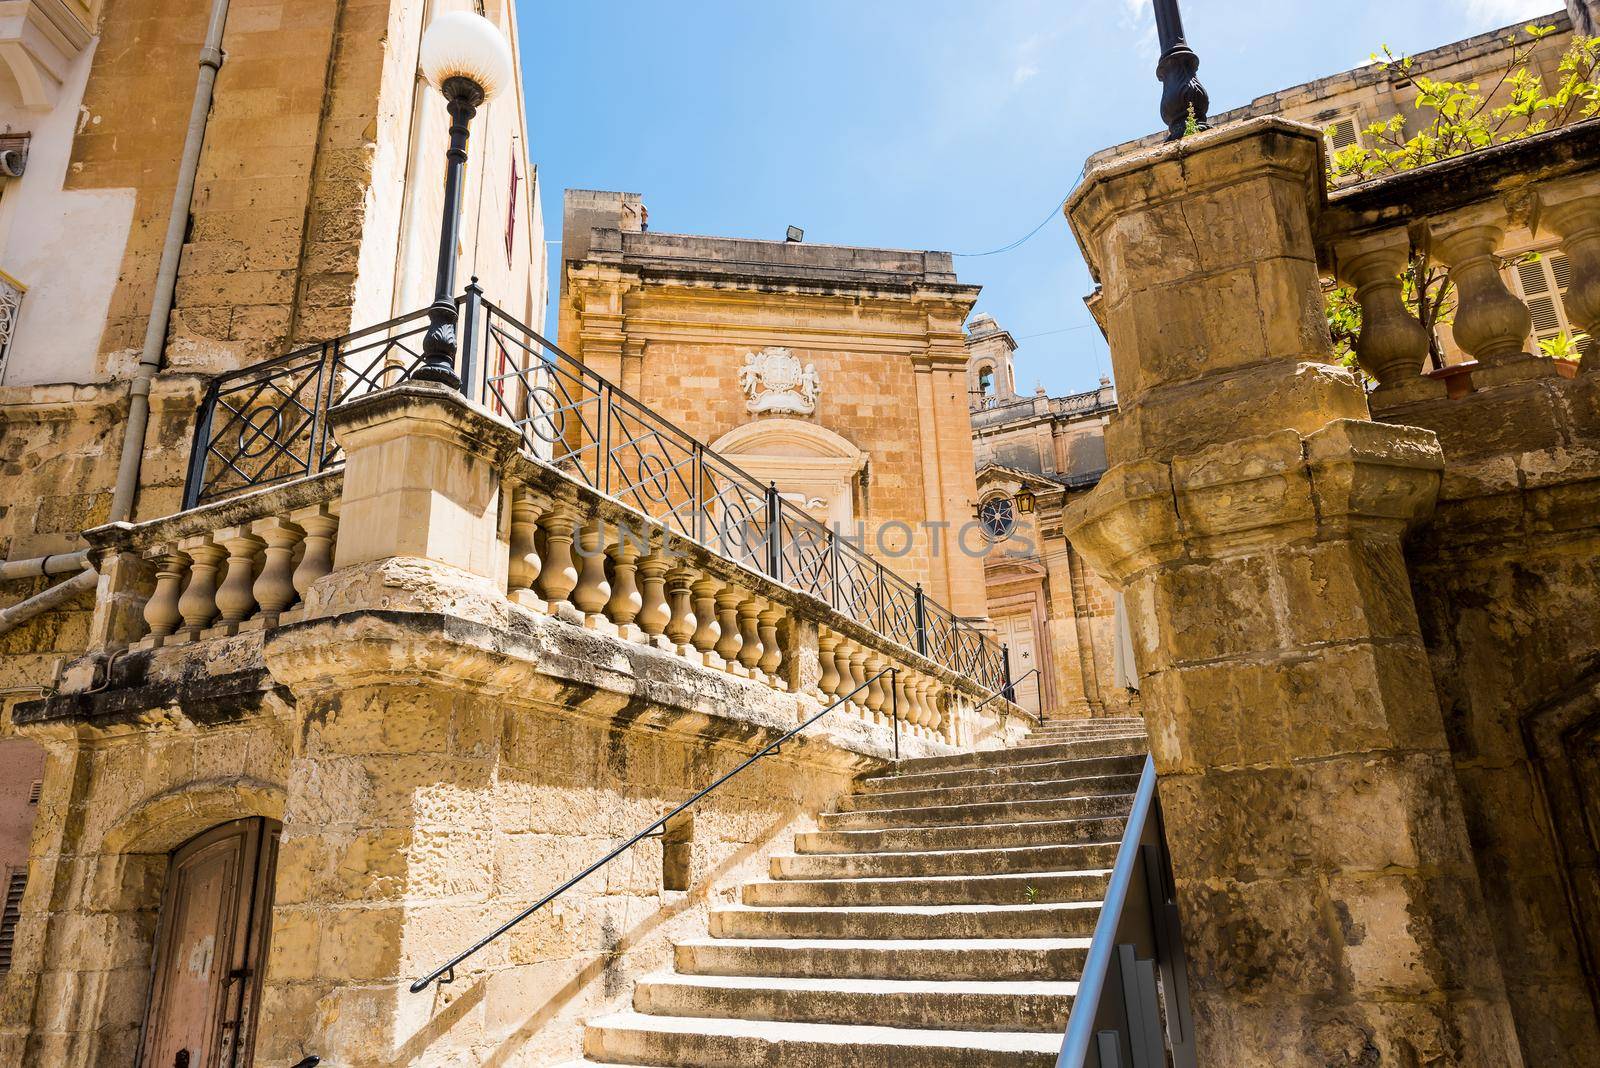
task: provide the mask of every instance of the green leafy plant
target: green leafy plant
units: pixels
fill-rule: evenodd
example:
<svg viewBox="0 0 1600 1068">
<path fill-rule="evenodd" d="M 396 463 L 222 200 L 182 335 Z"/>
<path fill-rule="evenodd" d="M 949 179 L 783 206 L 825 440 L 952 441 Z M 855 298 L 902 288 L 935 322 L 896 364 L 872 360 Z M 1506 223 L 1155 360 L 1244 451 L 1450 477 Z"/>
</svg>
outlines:
<svg viewBox="0 0 1600 1068">
<path fill-rule="evenodd" d="M 1418 90 L 1411 115 L 1404 111 L 1364 128 L 1362 139 L 1331 154 L 1327 176 L 1330 187 L 1348 179 L 1365 182 L 1552 129 L 1600 114 L 1600 37 L 1574 35 L 1557 66 L 1552 91 L 1529 64 L 1536 43 L 1556 32 L 1555 26 L 1531 24 L 1507 38 L 1507 57 L 1486 92 L 1482 83 L 1434 79 L 1416 68 L 1413 56 L 1396 56 L 1386 44 L 1372 59 L 1394 78 L 1409 77 Z M 1442 366 L 1438 329 L 1451 321 L 1455 301 L 1447 270 L 1415 252 L 1403 277 L 1403 299 L 1428 333 L 1432 365 Z M 1360 309 L 1349 287 L 1339 286 L 1328 295 L 1328 323 L 1342 362 L 1353 364 L 1353 342 L 1360 330 Z"/>
<path fill-rule="evenodd" d="M 1182 136 L 1186 137 L 1198 133 L 1200 128 L 1194 104 L 1190 103 L 1187 108 L 1185 123 Z"/>
<path fill-rule="evenodd" d="M 1040 894 L 1038 888 L 1028 884 L 1025 888 L 1025 895 L 1026 899 L 1029 904 L 1037 904 Z"/>
<path fill-rule="evenodd" d="M 1577 362 L 1581 360 L 1583 354 L 1580 341 L 1564 332 L 1554 337 L 1539 341 L 1539 347 L 1542 355 L 1558 360 Z M 1586 337 L 1580 334 L 1579 338 Z"/>
</svg>

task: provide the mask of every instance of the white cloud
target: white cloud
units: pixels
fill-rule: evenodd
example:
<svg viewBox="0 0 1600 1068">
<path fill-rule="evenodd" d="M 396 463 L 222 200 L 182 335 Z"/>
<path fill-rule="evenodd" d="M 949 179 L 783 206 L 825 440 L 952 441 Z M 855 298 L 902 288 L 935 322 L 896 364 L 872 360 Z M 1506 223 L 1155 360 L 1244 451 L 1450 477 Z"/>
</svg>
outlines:
<svg viewBox="0 0 1600 1068">
<path fill-rule="evenodd" d="M 1134 44 L 1140 55 L 1153 60 L 1158 55 L 1157 36 L 1152 7 L 1150 0 L 1122 0 L 1122 12 L 1119 18 L 1120 28 L 1135 35 Z"/>
<path fill-rule="evenodd" d="M 1040 69 L 1035 65 L 1026 62 L 1018 65 L 1013 72 L 1012 82 L 1013 86 L 1020 86 L 1038 74 Z"/>
<path fill-rule="evenodd" d="M 1468 18 L 1482 25 L 1485 29 L 1496 28 L 1550 14 L 1562 6 L 1555 0 L 1464 0 L 1465 13 Z"/>
</svg>

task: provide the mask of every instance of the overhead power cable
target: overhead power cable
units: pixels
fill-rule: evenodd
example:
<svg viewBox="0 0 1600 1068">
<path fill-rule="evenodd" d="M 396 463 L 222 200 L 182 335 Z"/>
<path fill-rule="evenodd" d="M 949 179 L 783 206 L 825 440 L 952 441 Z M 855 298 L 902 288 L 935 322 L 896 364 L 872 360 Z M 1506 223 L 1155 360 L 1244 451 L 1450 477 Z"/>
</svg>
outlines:
<svg viewBox="0 0 1600 1068">
<path fill-rule="evenodd" d="M 954 257 L 971 258 L 986 257 L 1012 251 L 1028 241 L 1044 228 L 1064 207 L 1068 196 L 1064 196 L 1044 219 L 1035 227 L 1024 236 L 1008 244 L 998 248 L 982 252 L 960 252 L 952 253 Z"/>
</svg>

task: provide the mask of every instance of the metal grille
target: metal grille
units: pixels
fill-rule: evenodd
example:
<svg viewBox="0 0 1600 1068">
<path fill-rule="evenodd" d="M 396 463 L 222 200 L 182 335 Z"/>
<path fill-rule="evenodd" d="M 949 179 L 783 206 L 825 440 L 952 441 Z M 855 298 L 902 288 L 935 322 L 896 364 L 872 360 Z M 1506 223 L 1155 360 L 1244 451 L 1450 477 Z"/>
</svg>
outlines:
<svg viewBox="0 0 1600 1068">
<path fill-rule="evenodd" d="M 327 431 L 327 410 L 360 394 L 392 386 L 409 378 L 420 361 L 420 343 L 427 326 L 425 310 L 213 379 L 199 414 L 185 495 L 185 509 L 327 469 L 340 462 L 337 446 Z"/>
<path fill-rule="evenodd" d="M 4 379 L 10 348 L 20 312 L 20 307 L 26 288 L 12 277 L 0 270 L 0 382 Z"/>
</svg>

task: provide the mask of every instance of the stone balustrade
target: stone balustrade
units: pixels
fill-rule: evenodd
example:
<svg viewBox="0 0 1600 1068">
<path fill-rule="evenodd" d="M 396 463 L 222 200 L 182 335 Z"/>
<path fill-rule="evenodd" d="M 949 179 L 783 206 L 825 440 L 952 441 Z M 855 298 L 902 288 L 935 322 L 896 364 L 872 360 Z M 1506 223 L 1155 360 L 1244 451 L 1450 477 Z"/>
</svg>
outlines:
<svg viewBox="0 0 1600 1068">
<path fill-rule="evenodd" d="M 503 480 L 483 558 L 459 543 L 440 542 L 444 552 L 466 562 L 498 555 L 503 563 L 489 568 L 511 605 L 611 638 L 667 652 L 687 663 L 796 696 L 799 715 L 843 699 L 843 713 L 864 726 L 939 748 L 994 744 L 1021 724 L 1009 719 L 1015 708 L 968 679 L 853 620 L 813 596 L 794 590 L 696 543 L 520 451 L 506 450 L 485 465 L 485 474 Z M 334 470 L 146 523 L 108 525 L 90 533 L 105 572 L 100 649 L 144 651 L 269 629 L 303 619 L 312 585 L 338 568 L 359 567 L 372 540 L 387 538 L 371 497 L 350 496 L 345 472 Z M 341 513 L 350 520 L 352 535 L 335 560 Z M 420 465 L 408 461 L 393 469 L 404 479 Z"/>
<path fill-rule="evenodd" d="M 978 685 L 937 667 L 933 662 L 851 620 L 821 602 L 775 582 L 571 482 L 549 467 L 517 456 L 513 461 L 507 527 L 506 595 L 510 601 L 535 612 L 674 655 L 695 665 L 756 682 L 777 691 L 803 694 L 822 704 L 844 701 L 842 711 L 868 725 L 900 730 L 902 736 L 950 746 L 968 746 L 997 725 L 978 726 L 970 710 L 988 696 Z M 988 706 L 1001 718 L 1013 708 L 997 700 Z M 887 668 L 894 674 L 873 679 Z"/>
<path fill-rule="evenodd" d="M 1554 242 L 1570 264 L 1571 281 L 1561 299 L 1574 331 L 1600 337 L 1600 171 L 1592 164 L 1600 145 L 1600 121 L 1592 120 L 1334 192 L 1319 221 L 1319 255 L 1325 271 L 1354 289 L 1363 321 L 1354 347 L 1359 364 L 1378 383 L 1372 399 L 1375 407 L 1445 396 L 1445 385 L 1422 377 L 1429 354 L 1429 335 L 1404 298 L 1402 277 L 1414 256 L 1445 270 L 1453 289 L 1445 318 L 1456 345 L 1471 359 L 1465 366 L 1480 385 L 1556 373 L 1550 360 L 1539 358 L 1530 306 L 1509 287 L 1505 278 L 1506 250 Z M 1592 351 L 1580 366 L 1586 371 L 1598 365 Z"/>
<path fill-rule="evenodd" d="M 331 472 L 143 524 L 113 524 L 91 532 L 97 552 L 115 561 L 113 582 L 132 591 L 137 613 L 127 613 L 121 627 L 106 627 L 106 644 L 144 650 L 269 628 L 301 619 L 304 598 L 312 583 L 333 570 L 343 473 Z"/>
</svg>

